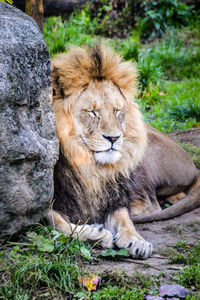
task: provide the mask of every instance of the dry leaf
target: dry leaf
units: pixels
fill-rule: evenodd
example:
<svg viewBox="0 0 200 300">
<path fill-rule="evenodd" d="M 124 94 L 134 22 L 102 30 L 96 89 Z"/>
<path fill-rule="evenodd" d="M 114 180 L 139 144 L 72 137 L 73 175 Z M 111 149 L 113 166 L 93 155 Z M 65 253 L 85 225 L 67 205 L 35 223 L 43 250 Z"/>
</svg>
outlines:
<svg viewBox="0 0 200 300">
<path fill-rule="evenodd" d="M 100 276 L 95 276 L 97 275 L 92 274 L 92 277 L 89 277 L 83 276 L 80 280 L 84 287 L 86 287 L 88 291 L 92 291 L 94 290 L 96 291 L 97 286 L 100 279 Z"/>
</svg>

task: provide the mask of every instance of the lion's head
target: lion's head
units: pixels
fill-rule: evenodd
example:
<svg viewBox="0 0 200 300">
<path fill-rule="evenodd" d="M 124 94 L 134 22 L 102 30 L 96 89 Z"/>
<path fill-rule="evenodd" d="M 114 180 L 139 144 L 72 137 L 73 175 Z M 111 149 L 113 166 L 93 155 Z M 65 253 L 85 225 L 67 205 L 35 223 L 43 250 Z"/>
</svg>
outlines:
<svg viewBox="0 0 200 300">
<path fill-rule="evenodd" d="M 115 54 L 108 48 L 103 45 L 91 48 L 72 47 L 66 54 L 60 54 L 53 60 L 52 65 L 54 97 L 53 98 L 53 105 L 56 115 L 57 130 L 62 150 L 85 184 L 93 189 L 97 189 L 103 181 L 115 179 L 117 175 L 121 174 L 125 176 L 129 176 L 129 172 L 135 168 L 142 159 L 146 143 L 146 130 L 140 113 L 137 106 L 133 101 L 133 96 L 135 95 L 137 87 L 137 72 L 134 64 L 130 62 L 124 62 L 119 55 Z"/>
</svg>

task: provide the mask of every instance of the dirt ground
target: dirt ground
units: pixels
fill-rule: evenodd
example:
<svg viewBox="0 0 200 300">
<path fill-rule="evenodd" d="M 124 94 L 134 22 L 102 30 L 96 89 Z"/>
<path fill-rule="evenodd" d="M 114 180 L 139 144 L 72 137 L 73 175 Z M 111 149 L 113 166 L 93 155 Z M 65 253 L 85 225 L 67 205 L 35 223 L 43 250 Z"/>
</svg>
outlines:
<svg viewBox="0 0 200 300">
<path fill-rule="evenodd" d="M 151 258 L 144 260 L 135 260 L 128 258 L 113 261 L 107 258 L 102 260 L 100 264 L 96 265 L 86 266 L 91 271 L 97 273 L 101 273 L 104 271 L 117 271 L 115 272 L 123 271 L 128 274 L 132 274 L 136 271 L 147 275 L 164 276 L 164 280 L 165 282 L 173 280 L 173 276 L 176 271 L 181 270 L 182 266 L 180 265 L 172 264 L 168 262 L 168 257 L 163 255 L 163 250 L 166 254 L 170 246 L 175 246 L 179 240 L 186 242 L 188 245 L 196 243 L 200 240 L 200 208 L 196 209 L 179 217 L 169 220 L 165 221 L 160 221 L 147 224 L 140 224 L 136 225 L 137 230 L 144 238 L 152 243 L 154 247 L 154 253 Z"/>
<path fill-rule="evenodd" d="M 152 257 L 146 260 L 135 260 L 128 258 L 120 258 L 120 260 L 110 260 L 107 258 L 102 260 L 101 264 L 87 266 L 87 269 L 93 272 L 114 271 L 118 272 L 123 271 L 128 274 L 132 274 L 136 271 L 148 275 L 152 275 L 159 276 L 159 278 L 162 282 L 162 276 L 165 283 L 173 281 L 173 276 L 175 272 L 181 270 L 184 266 L 169 263 L 169 256 L 167 254 L 171 246 L 175 246 L 178 241 L 185 241 L 188 245 L 196 243 L 200 241 L 200 206 L 199 208 L 183 215 L 170 220 L 153 222 L 146 224 L 137 224 L 136 227 L 139 233 L 147 240 L 153 244 L 154 250 Z M 192 144 L 197 147 L 200 147 L 200 128 L 196 128 L 180 132 L 171 133 L 170 135 L 173 139 L 178 140 L 182 143 L 187 143 Z"/>
</svg>

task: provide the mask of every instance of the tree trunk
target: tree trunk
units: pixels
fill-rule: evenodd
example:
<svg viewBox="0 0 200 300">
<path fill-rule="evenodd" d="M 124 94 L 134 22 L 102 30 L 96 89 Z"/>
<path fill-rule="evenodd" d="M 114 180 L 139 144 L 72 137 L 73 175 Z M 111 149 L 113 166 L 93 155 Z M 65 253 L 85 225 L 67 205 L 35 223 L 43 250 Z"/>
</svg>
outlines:
<svg viewBox="0 0 200 300">
<path fill-rule="evenodd" d="M 25 12 L 33 18 L 37 23 L 42 33 L 43 33 L 43 12 L 44 14 L 43 5 L 43 0 L 26 0 L 25 3 Z"/>
</svg>

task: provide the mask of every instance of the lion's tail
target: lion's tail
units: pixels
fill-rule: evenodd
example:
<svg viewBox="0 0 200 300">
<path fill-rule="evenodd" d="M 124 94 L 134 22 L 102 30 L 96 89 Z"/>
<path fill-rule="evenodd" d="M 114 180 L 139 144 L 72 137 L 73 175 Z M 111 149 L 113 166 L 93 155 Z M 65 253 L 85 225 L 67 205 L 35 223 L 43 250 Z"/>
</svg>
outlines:
<svg viewBox="0 0 200 300">
<path fill-rule="evenodd" d="M 200 186 L 199 186 L 193 190 L 188 194 L 180 201 L 168 208 L 164 210 L 160 211 L 154 213 L 141 216 L 132 217 L 131 220 L 135 223 L 145 223 L 170 219 L 188 212 L 199 207 L 200 207 Z"/>
</svg>

